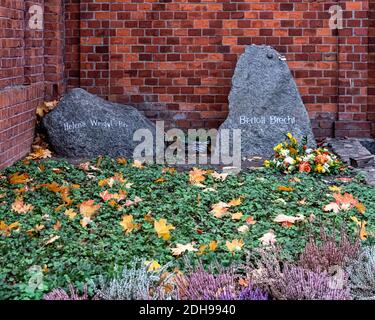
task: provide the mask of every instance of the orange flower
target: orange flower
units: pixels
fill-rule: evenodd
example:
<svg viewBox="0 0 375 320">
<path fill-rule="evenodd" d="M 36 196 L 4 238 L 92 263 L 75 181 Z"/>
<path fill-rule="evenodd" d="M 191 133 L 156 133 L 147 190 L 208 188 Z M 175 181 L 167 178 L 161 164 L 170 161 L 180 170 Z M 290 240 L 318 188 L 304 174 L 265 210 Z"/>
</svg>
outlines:
<svg viewBox="0 0 375 320">
<path fill-rule="evenodd" d="M 311 171 L 311 167 L 309 163 L 307 162 L 301 162 L 299 165 L 299 172 L 304 172 L 309 173 Z"/>
<path fill-rule="evenodd" d="M 322 154 L 317 156 L 316 156 L 314 161 L 317 163 L 321 164 L 325 164 L 328 160 L 328 158 L 327 154 Z"/>
</svg>

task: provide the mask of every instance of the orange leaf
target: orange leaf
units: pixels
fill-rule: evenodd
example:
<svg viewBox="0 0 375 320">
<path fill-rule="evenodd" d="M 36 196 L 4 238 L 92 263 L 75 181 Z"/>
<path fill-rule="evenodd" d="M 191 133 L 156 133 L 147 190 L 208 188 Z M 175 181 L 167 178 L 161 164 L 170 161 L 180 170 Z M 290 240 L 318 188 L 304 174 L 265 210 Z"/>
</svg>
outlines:
<svg viewBox="0 0 375 320">
<path fill-rule="evenodd" d="M 10 184 L 23 184 L 29 181 L 29 175 L 26 173 L 20 173 L 18 172 L 11 175 L 10 175 L 8 179 Z"/>
<path fill-rule="evenodd" d="M 32 210 L 33 210 L 34 207 L 33 206 L 29 204 L 25 204 L 22 197 L 17 197 L 13 204 L 12 205 L 12 210 L 18 213 L 19 213 L 23 214 L 28 212 Z"/>
<path fill-rule="evenodd" d="M 206 174 L 206 171 L 195 167 L 189 172 L 189 182 L 192 184 L 199 184 L 206 180 L 204 174 Z"/>
<path fill-rule="evenodd" d="M 56 220 L 58 221 L 54 224 L 53 229 L 56 230 L 60 230 L 62 225 L 60 220 Z"/>
<path fill-rule="evenodd" d="M 100 204 L 96 204 L 95 205 L 94 200 L 88 200 L 80 204 L 79 208 L 80 210 L 80 214 L 84 217 L 86 217 L 91 218 L 96 212 L 101 207 Z"/>
<path fill-rule="evenodd" d="M 364 214 L 366 210 L 366 208 L 364 204 L 363 203 L 359 203 L 355 205 L 355 206 L 359 213 Z"/>
<path fill-rule="evenodd" d="M 283 186 L 278 186 L 278 188 L 276 188 L 280 191 L 290 192 L 294 190 L 294 189 L 293 187 Z"/>
<path fill-rule="evenodd" d="M 213 213 L 216 218 L 220 218 L 227 213 L 229 207 L 227 203 L 223 202 L 219 202 L 219 203 L 214 204 L 210 207 L 213 209 L 209 212 L 212 213 Z"/>
</svg>

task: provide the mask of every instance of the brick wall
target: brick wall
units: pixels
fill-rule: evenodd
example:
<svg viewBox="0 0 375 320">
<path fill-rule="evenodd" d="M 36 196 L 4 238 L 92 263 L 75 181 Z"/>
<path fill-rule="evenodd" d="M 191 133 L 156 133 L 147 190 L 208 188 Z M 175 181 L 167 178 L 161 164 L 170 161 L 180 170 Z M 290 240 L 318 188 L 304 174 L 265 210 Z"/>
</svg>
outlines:
<svg viewBox="0 0 375 320">
<path fill-rule="evenodd" d="M 371 129 L 372 131 L 372 135 L 375 136 L 375 1 L 370 2 L 369 19 L 369 69 L 369 75 L 368 106 L 368 119 L 372 125 Z"/>
<path fill-rule="evenodd" d="M 228 109 L 227 99 L 236 62 L 247 44 L 269 44 L 285 55 L 310 115 L 316 137 L 337 136 L 368 136 L 374 132 L 375 107 L 374 70 L 368 52 L 373 46 L 374 26 L 369 18 L 374 5 L 373 1 L 252 0 L 72 0 L 0 0 L 0 168 L 22 157 L 29 150 L 34 128 L 34 109 L 44 99 L 56 98 L 65 91 L 65 81 L 69 87 L 81 87 L 111 100 L 134 105 L 152 119 L 165 119 L 169 126 L 188 127 L 217 127 L 225 119 Z M 35 3 L 44 8 L 44 30 L 30 30 L 27 22 L 30 17 L 28 10 Z M 337 3 L 345 10 L 344 30 L 329 29 L 329 8 Z"/>
<path fill-rule="evenodd" d="M 0 142 L 0 169 L 21 158 L 28 153 L 34 136 L 35 118 L 35 108 L 46 99 L 55 98 L 64 91 L 63 70 L 63 61 L 62 57 L 64 22 L 62 16 L 62 0 L 35 0 L 31 1 L 17 0 L 0 0 Z M 42 30 L 29 28 L 29 20 L 33 13 L 29 13 L 29 8 L 34 5 L 39 5 L 44 12 L 44 26 Z"/>
<path fill-rule="evenodd" d="M 308 111 L 317 137 L 335 136 L 370 136 L 370 118 L 367 114 L 367 83 L 368 1 L 250 0 L 191 0 L 161 1 L 144 0 L 108 1 L 68 0 L 66 6 L 66 32 L 68 36 L 66 49 L 68 85 L 81 87 L 117 102 L 133 104 L 150 118 L 166 120 L 170 126 L 189 127 L 217 127 L 227 116 L 227 98 L 235 65 L 246 44 L 266 44 L 274 47 L 286 56 Z M 329 29 L 329 8 L 338 3 L 345 11 L 344 30 Z M 79 24 L 80 31 L 75 30 Z"/>
</svg>

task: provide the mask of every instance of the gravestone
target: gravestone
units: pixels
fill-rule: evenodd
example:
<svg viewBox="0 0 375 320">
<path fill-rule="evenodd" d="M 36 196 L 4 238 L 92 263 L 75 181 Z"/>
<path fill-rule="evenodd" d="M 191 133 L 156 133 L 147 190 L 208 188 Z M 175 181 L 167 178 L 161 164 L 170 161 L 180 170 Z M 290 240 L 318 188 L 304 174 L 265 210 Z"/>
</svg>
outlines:
<svg viewBox="0 0 375 320">
<path fill-rule="evenodd" d="M 303 136 L 307 136 L 309 145 L 314 147 L 315 143 L 309 118 L 285 59 L 275 50 L 268 46 L 251 45 L 246 47 L 245 51 L 238 60 L 232 80 L 232 86 L 229 98 L 229 115 L 219 129 L 219 134 L 225 129 L 241 129 L 241 144 L 242 156 L 255 155 L 269 158 L 273 153 L 273 147 L 284 140 L 286 132 L 291 132 L 297 139 L 301 140 Z"/>
<path fill-rule="evenodd" d="M 45 128 L 51 145 L 57 154 L 63 156 L 70 158 L 86 158 L 95 157 L 101 155 L 108 155 L 114 157 L 124 156 L 125 157 L 131 157 L 134 149 L 140 142 L 133 142 L 133 135 L 136 130 L 141 129 L 148 129 L 154 137 L 155 135 L 155 128 L 154 124 L 133 107 L 116 103 L 109 102 L 80 88 L 76 88 L 67 93 L 59 103 L 57 107 L 49 113 L 43 119 L 43 125 Z"/>
</svg>

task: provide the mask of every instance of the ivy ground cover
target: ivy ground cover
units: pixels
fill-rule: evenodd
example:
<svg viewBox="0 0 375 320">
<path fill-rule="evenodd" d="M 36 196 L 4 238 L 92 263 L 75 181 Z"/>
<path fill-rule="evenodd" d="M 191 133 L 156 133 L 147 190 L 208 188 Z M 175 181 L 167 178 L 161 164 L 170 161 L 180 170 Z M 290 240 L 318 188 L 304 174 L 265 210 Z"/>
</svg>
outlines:
<svg viewBox="0 0 375 320">
<path fill-rule="evenodd" d="M 237 261 L 245 261 L 248 251 L 254 248 L 278 244 L 287 258 L 294 259 L 302 250 L 311 234 L 317 235 L 321 226 L 332 232 L 344 224 L 349 235 L 353 237 L 358 236 L 364 244 L 372 244 L 375 231 L 375 189 L 362 183 L 360 177 L 341 178 L 300 173 L 293 175 L 276 174 L 266 169 L 242 172 L 238 175 L 224 175 L 211 170 L 197 168 L 184 172 L 179 172 L 174 169 L 128 162 L 124 159 L 99 158 L 94 161 L 75 166 L 63 161 L 52 160 L 20 162 L 0 173 L 0 299 L 39 298 L 54 288 L 65 287 L 70 283 L 80 288 L 89 281 L 103 275 L 111 275 L 119 267 L 127 265 L 136 257 L 150 262 L 150 269 L 168 264 L 183 271 L 185 257 L 194 262 L 199 260 L 205 265 L 217 260 L 225 266 Z M 29 287 L 34 268 L 43 272 L 43 285 L 30 292 Z"/>
</svg>

